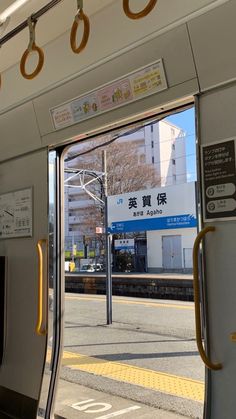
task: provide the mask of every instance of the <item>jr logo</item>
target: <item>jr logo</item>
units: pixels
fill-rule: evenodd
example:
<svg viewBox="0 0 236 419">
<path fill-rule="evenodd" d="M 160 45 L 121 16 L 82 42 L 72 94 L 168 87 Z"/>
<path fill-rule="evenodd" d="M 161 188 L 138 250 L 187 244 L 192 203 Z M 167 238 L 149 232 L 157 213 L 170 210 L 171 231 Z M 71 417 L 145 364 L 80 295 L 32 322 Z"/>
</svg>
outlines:
<svg viewBox="0 0 236 419">
<path fill-rule="evenodd" d="M 119 205 L 123 204 L 123 199 L 121 198 L 120 197 L 117 201 L 118 206 Z"/>
</svg>

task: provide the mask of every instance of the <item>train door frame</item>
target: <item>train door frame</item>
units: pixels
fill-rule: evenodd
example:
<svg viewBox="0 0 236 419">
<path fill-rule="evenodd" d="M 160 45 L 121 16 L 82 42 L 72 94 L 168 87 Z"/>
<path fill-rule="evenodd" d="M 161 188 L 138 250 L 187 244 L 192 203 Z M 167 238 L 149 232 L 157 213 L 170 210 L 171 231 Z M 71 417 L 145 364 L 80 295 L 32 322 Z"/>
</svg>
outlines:
<svg viewBox="0 0 236 419">
<path fill-rule="evenodd" d="M 54 241 L 53 239 L 54 248 L 48 256 L 52 258 L 53 266 L 53 296 L 52 311 L 53 315 L 52 324 L 52 333 L 50 367 L 50 378 L 47 390 L 47 398 L 43 408 L 41 408 L 45 419 L 50 419 L 54 413 L 55 402 L 60 371 L 60 366 L 63 353 L 63 340 L 64 320 L 63 316 L 64 308 L 64 285 L 65 281 L 64 268 L 64 259 L 60 256 L 63 254 L 64 232 L 64 228 L 63 217 L 60 217 L 61 205 L 64 201 L 63 193 L 63 186 L 61 186 L 61 173 L 65 170 L 61 166 L 61 154 L 62 150 L 59 146 L 56 150 L 53 166 L 55 180 L 54 185 L 53 197 L 54 209 L 54 222 L 53 231 Z M 49 155 L 52 150 L 48 149 Z"/>
<path fill-rule="evenodd" d="M 56 150 L 59 170 L 58 171 L 57 183 L 58 181 L 60 186 L 60 191 L 57 195 L 57 209 L 59 216 L 58 215 L 57 227 L 60 231 L 60 240 L 64 240 L 64 201 L 63 197 L 64 191 L 64 157 L 69 147 L 76 144 L 87 141 L 112 132 L 114 133 L 128 127 L 131 128 L 133 124 L 143 126 L 146 122 L 154 120 L 157 122 L 171 115 L 188 109 L 194 106 L 195 112 L 196 142 L 197 177 L 197 197 L 198 219 L 201 219 L 201 213 L 199 217 L 200 199 L 200 179 L 199 175 L 200 171 L 199 166 L 199 148 L 197 102 L 196 96 L 192 96 L 187 103 L 184 97 L 183 100 L 183 105 L 179 105 L 178 100 L 176 108 L 174 105 L 165 110 L 157 112 L 144 113 L 144 117 L 141 117 L 142 114 L 130 117 L 129 122 L 128 123 L 126 118 L 125 123 L 121 121 L 109 124 L 108 128 L 95 129 L 93 132 L 81 135 L 81 140 L 66 141 L 63 146 L 55 147 L 51 148 L 51 151 Z M 203 330 L 203 336 L 204 337 L 206 349 L 208 345 L 206 331 L 206 323 L 207 323 L 205 306 L 207 302 L 205 296 L 205 288 L 204 281 L 200 280 L 200 286 L 201 290 L 200 294 L 201 298 L 201 306 Z M 64 242 L 62 241 L 58 246 L 58 251 L 60 251 L 60 256 L 61 260 L 59 264 L 58 271 L 63 279 L 60 285 L 64 284 Z M 208 405 L 206 395 L 209 395 L 207 375 L 205 373 L 205 391 L 204 414 L 204 418 L 206 418 L 207 406 Z M 54 385 L 56 385 L 56 383 L 59 378 L 59 372 L 57 368 L 60 364 L 63 349 L 59 348 L 61 352 L 57 358 L 57 367 L 55 367 L 54 376 L 55 376 Z M 51 393 L 52 406 L 53 404 L 54 406 L 56 397 L 53 394 L 53 386 L 52 384 Z M 63 295 L 63 290 L 61 287 L 61 301 L 64 300 Z M 202 272 L 201 279 L 203 276 L 204 269 L 203 265 L 201 271 Z"/>
<path fill-rule="evenodd" d="M 201 251 L 198 257 L 199 271 L 198 283 L 199 285 L 199 300 L 201 319 L 201 335 L 202 341 L 204 341 L 204 345 L 206 353 L 210 352 L 209 351 L 209 330 L 207 312 L 208 303 L 207 292 L 206 278 L 205 265 L 205 254 L 204 243 L 202 243 Z M 194 96 L 195 116 L 196 142 L 196 172 L 197 176 L 196 185 L 196 200 L 198 211 L 198 234 L 202 229 L 203 224 L 202 203 L 202 193 L 201 195 L 202 186 L 201 167 L 200 163 L 201 159 L 200 157 L 201 153 L 200 149 L 201 145 L 200 126 L 200 120 L 199 116 L 200 112 L 199 105 L 199 96 L 198 94 Z M 209 369 L 205 365 L 204 394 L 204 404 L 203 419 L 210 419 L 210 397 L 211 393 L 210 388 L 210 373 Z M 196 300 L 195 289 L 194 291 L 195 315 L 195 331 L 196 329 Z"/>
<path fill-rule="evenodd" d="M 47 195 L 48 173 L 48 157 L 47 148 L 42 148 L 33 152 L 0 162 L 2 206 L 6 208 L 6 212 L 11 221 L 2 222 L 2 239 L 0 243 L 1 254 L 8 258 L 8 265 L 6 275 L 6 322 L 5 345 L 0 374 L 0 389 L 1 399 L 0 404 L 1 412 L 19 418 L 26 417 L 33 418 L 37 413 L 41 393 L 43 376 L 46 363 L 47 335 L 47 292 L 47 249 L 48 227 L 48 200 Z"/>
<path fill-rule="evenodd" d="M 234 328 L 235 320 L 232 314 L 232 298 L 235 288 L 232 278 L 232 269 L 235 259 L 233 252 L 233 233 L 235 226 L 234 217 L 230 216 L 224 218 L 221 214 L 215 217 L 204 216 L 206 209 L 205 201 L 207 180 L 204 179 L 206 171 L 206 160 L 203 156 L 204 147 L 221 147 L 226 141 L 235 140 L 234 129 L 234 113 L 232 103 L 235 103 L 235 83 L 226 85 L 217 86 L 196 97 L 196 121 L 198 144 L 198 179 L 199 195 L 198 200 L 200 207 L 200 231 L 195 243 L 195 249 L 199 251 L 195 256 L 196 265 L 198 255 L 198 267 L 202 281 L 202 298 L 203 302 L 202 331 L 205 338 L 202 357 L 206 366 L 205 383 L 205 407 L 204 418 L 209 419 L 217 417 L 233 417 L 233 399 L 232 382 L 235 376 L 233 372 L 235 368 L 235 358 L 232 343 L 233 339 L 230 333 Z M 213 186 L 219 179 L 221 183 L 221 161 L 215 165 L 215 169 L 219 174 L 219 178 L 215 177 L 211 178 Z M 224 312 L 222 324 L 218 316 L 224 306 Z M 224 294 L 224 290 L 232 289 L 229 293 Z M 220 102 L 220 106 L 215 106 L 216 101 Z M 223 126 L 219 131 L 219 125 Z M 228 281 L 226 286 L 225 281 Z"/>
</svg>

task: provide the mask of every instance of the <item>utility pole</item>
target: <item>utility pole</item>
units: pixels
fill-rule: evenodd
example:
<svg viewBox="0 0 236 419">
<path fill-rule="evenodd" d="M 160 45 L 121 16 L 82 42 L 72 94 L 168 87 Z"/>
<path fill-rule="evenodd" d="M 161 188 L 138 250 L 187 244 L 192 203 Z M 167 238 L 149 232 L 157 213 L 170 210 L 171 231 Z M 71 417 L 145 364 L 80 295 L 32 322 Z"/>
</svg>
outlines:
<svg viewBox="0 0 236 419">
<path fill-rule="evenodd" d="M 103 172 L 98 172 L 84 169 L 80 169 L 68 168 L 64 170 L 71 175 L 65 180 L 65 186 L 72 188 L 79 188 L 86 192 L 92 199 L 104 209 L 104 231 L 105 237 L 106 259 L 106 299 L 107 321 L 107 325 L 112 324 L 112 281 L 111 258 L 111 241 L 112 235 L 108 231 L 108 198 L 107 175 L 107 167 L 106 151 L 103 152 Z M 103 199 L 91 191 L 88 187 L 91 183 L 98 181 L 103 191 L 104 196 Z M 84 257 L 87 258 L 88 254 L 88 247 L 86 239 L 86 236 L 83 236 L 84 252 Z M 74 182 L 76 177 L 79 178 L 79 183 L 77 186 Z M 87 177 L 93 178 L 88 181 Z M 73 180 L 73 183 L 69 183 Z"/>
<path fill-rule="evenodd" d="M 106 258 L 106 297 L 107 319 L 107 323 L 108 325 L 112 324 L 112 281 L 111 258 L 111 236 L 108 231 L 108 196 L 107 173 L 107 166 L 106 149 L 103 152 L 103 161 L 104 183 L 104 218 L 105 236 Z"/>
</svg>

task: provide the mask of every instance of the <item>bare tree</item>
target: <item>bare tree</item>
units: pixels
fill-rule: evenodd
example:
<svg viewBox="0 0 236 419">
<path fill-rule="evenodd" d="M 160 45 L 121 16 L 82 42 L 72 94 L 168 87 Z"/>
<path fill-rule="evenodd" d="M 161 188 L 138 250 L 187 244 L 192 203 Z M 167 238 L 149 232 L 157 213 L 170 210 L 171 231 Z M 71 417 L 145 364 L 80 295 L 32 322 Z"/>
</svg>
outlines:
<svg viewBox="0 0 236 419">
<path fill-rule="evenodd" d="M 122 142 L 118 140 L 108 145 L 90 152 L 88 151 L 98 146 L 110 141 L 110 137 L 104 137 L 91 143 L 85 149 L 85 147 L 80 151 L 83 155 L 72 160 L 68 166 L 75 168 L 84 169 L 96 172 L 103 172 L 102 161 L 102 155 L 104 148 L 107 152 L 107 165 L 108 187 L 108 195 L 113 195 L 136 191 L 144 189 L 156 187 L 160 185 L 160 177 L 153 165 L 146 162 L 144 154 L 140 154 L 138 144 L 134 141 L 128 141 Z M 92 189 L 97 189 L 96 185 L 94 183 L 90 185 Z M 70 157 L 74 156 L 72 149 L 70 152 Z"/>
<path fill-rule="evenodd" d="M 103 172 L 103 167 L 102 158 L 103 150 L 106 150 L 107 156 L 108 196 L 122 194 L 156 187 L 160 185 L 160 177 L 152 164 L 148 164 L 145 160 L 145 154 L 140 151 L 138 141 L 117 140 L 112 143 L 110 135 L 105 137 L 101 137 L 95 141 L 90 142 L 85 145 L 81 144 L 80 149 L 76 148 L 70 150 L 67 156 L 71 160 L 65 165 L 68 167 L 85 171 L 83 174 L 83 180 L 85 183 Z M 79 216 L 81 220 L 80 231 L 89 231 L 95 235 L 96 227 L 103 225 L 103 212 L 102 207 L 91 199 L 91 205 L 87 205 L 86 209 Z M 98 179 L 90 183 L 85 189 L 102 198 L 102 178 Z M 79 178 L 75 177 L 72 183 L 79 184 Z M 77 199 L 80 199 L 78 192 Z M 84 199 L 81 194 L 81 200 Z M 76 154 L 77 158 L 73 158 Z"/>
<path fill-rule="evenodd" d="M 157 173 L 152 165 L 146 163 L 145 161 L 141 162 L 137 144 L 130 142 L 126 142 L 124 143 L 114 143 L 110 145 L 107 151 L 107 164 L 108 186 L 108 195 L 114 195 L 126 193 L 154 187 L 160 185 L 160 177 Z"/>
</svg>

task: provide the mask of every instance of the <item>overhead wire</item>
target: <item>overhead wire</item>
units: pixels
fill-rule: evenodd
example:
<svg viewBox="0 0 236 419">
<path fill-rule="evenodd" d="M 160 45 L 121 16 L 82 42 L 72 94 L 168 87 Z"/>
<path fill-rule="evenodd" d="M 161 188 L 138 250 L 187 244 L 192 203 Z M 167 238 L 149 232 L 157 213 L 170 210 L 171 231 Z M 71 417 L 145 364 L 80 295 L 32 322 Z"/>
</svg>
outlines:
<svg viewBox="0 0 236 419">
<path fill-rule="evenodd" d="M 162 143 L 160 144 L 171 142 L 172 142 L 174 145 L 176 140 L 186 139 L 188 138 L 195 137 L 195 133 L 192 133 L 185 135 L 182 137 L 180 137 L 170 138 L 160 142 Z M 101 147 L 94 146 L 96 147 L 94 147 L 90 149 L 84 151 L 86 152 L 82 152 L 79 154 L 74 155 L 70 157 L 68 157 L 68 159 L 65 159 L 65 162 L 70 161 L 69 159 L 71 159 L 72 160 L 83 155 L 91 152 Z M 110 140 L 101 144 L 102 147 L 110 144 Z M 123 137 L 123 135 L 121 135 L 118 139 Z M 187 156 L 191 156 L 192 154 L 188 154 L 190 155 L 184 155 Z M 140 145 L 144 147 L 147 145 Z M 192 153 L 194 154 L 192 155 L 196 155 L 196 153 Z M 125 134 L 124 137 L 126 136 Z M 154 148 L 153 146 L 152 148 Z"/>
<path fill-rule="evenodd" d="M 184 154 L 177 157 L 172 156 L 168 159 L 162 160 L 154 161 L 154 163 L 151 163 L 143 162 L 150 165 L 151 167 L 154 164 L 159 164 L 167 162 L 171 162 L 169 161 L 174 160 L 182 159 L 188 157 L 196 157 L 196 153 L 192 153 L 188 154 Z M 142 163 L 140 163 L 140 168 L 142 165 Z"/>
<path fill-rule="evenodd" d="M 65 163 L 69 162 L 79 157 L 81 157 L 92 152 L 104 147 L 108 146 L 117 140 L 117 139 L 122 138 L 123 134 L 121 137 L 113 138 L 110 140 L 106 142 L 93 147 L 88 150 L 83 151 L 78 154 L 74 154 L 74 155 L 65 159 Z M 176 157 L 174 156 L 169 158 L 172 158 L 176 160 L 180 158 L 187 157 L 196 156 L 196 153 L 189 153 L 191 154 L 186 154 Z M 160 163 L 171 160 L 169 159 L 165 159 L 167 160 L 161 160 L 154 163 Z M 186 137 L 190 137 L 194 136 L 194 134 L 190 134 L 192 135 L 182 137 L 184 140 Z M 172 140 L 165 140 L 167 141 L 163 141 L 163 143 L 165 142 L 174 141 Z M 135 131 L 131 132 L 134 133 L 135 133 Z"/>
<path fill-rule="evenodd" d="M 87 154 L 96 150 L 100 148 L 105 147 L 111 144 L 118 139 L 126 136 L 131 135 L 137 132 L 143 128 L 154 124 L 155 122 L 152 121 L 152 122 L 146 124 L 141 127 L 135 128 L 132 130 L 127 131 L 116 134 L 115 137 L 111 138 L 112 139 L 108 141 L 97 145 L 89 149 L 74 155 L 70 157 L 65 158 L 65 162 L 68 162 L 73 160 L 74 159 Z M 182 137 L 178 137 L 177 139 L 189 137 L 196 135 L 194 133 L 186 136 L 185 135 Z M 174 139 L 164 140 L 162 143 L 176 140 L 176 138 L 172 138 Z M 157 122 L 158 123 L 160 120 L 157 121 Z"/>
</svg>

